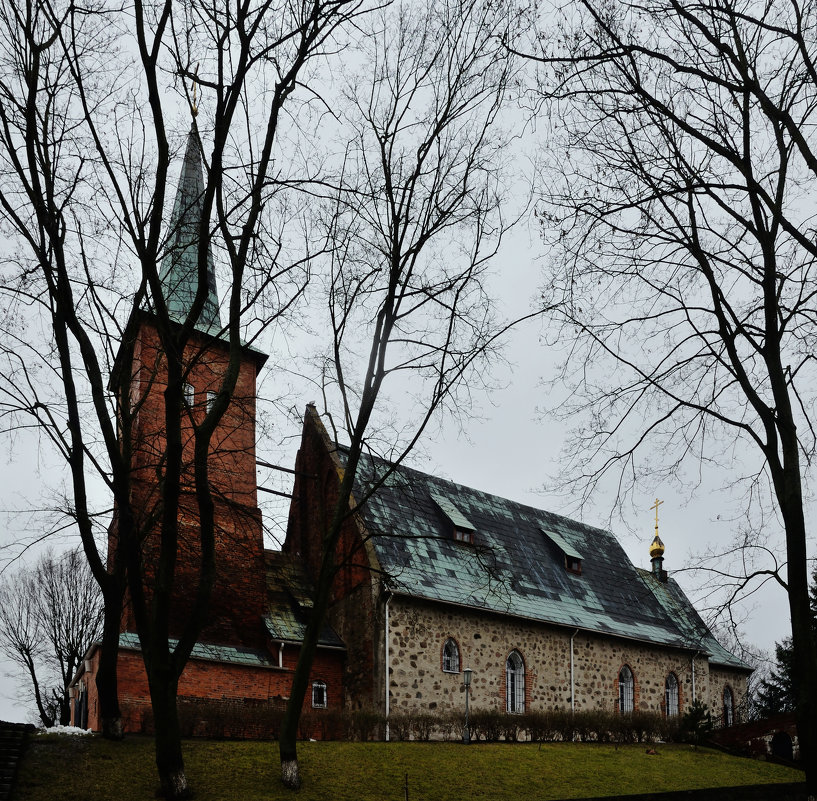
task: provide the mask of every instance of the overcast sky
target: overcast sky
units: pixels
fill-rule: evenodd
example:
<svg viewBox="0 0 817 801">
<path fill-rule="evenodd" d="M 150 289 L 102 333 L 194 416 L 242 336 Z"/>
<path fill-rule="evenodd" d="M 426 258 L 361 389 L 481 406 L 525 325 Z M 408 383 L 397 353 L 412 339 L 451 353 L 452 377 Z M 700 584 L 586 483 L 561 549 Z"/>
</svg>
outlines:
<svg viewBox="0 0 817 801">
<path fill-rule="evenodd" d="M 498 368 L 495 382 L 501 386 L 489 395 L 475 397 L 473 407 L 465 411 L 463 427 L 450 423 L 430 432 L 408 464 L 471 487 L 548 510 L 577 516 L 571 499 L 549 494 L 543 487 L 560 472 L 564 425 L 542 415 L 553 401 L 542 383 L 551 376 L 555 359 L 540 342 L 543 323 L 533 321 L 515 332 L 506 345 L 507 364 Z M 664 566 L 695 598 L 697 583 L 694 576 L 675 572 L 690 563 L 691 557 L 732 538 L 737 523 L 724 514 L 729 497 L 719 492 L 724 476 L 716 476 L 691 492 L 680 492 L 677 486 L 653 485 L 647 479 L 634 503 L 626 507 L 623 521 L 609 518 L 615 495 L 602 492 L 580 516 L 586 523 L 612 528 L 635 565 L 649 568 L 648 546 L 654 535 L 653 498 L 660 497 L 660 533 L 666 547 Z M 0 476 L 2 481 L 3 543 L 8 543 L 18 538 L 29 517 L 11 513 L 40 505 L 43 497 L 57 493 L 52 481 L 57 474 L 31 438 L 20 437 L 14 442 L 5 441 Z M 523 313 L 534 295 L 538 276 L 538 241 L 535 230 L 521 227 L 506 245 L 494 270 L 495 291 L 502 293 L 507 316 Z M 789 633 L 787 605 L 783 590 L 770 584 L 740 608 L 746 618 L 743 627 L 747 642 L 767 650 Z M 259 456 L 286 466 L 292 466 L 301 427 L 291 416 L 275 415 L 273 435 L 259 439 Z M 276 376 L 273 358 L 261 382 L 261 397 L 272 398 L 275 387 L 287 386 L 293 392 L 285 400 L 302 412 L 306 403 L 318 398 L 308 387 L 298 388 L 291 375 Z M 25 719 L 29 716 L 13 680 L 5 675 L 0 681 L 0 719 Z M 283 536 L 285 504 L 271 503 L 262 495 L 268 530 L 275 536 Z M 284 489 L 291 487 L 291 478 L 283 474 L 271 477 L 262 469 L 259 481 Z M 56 538 L 54 547 L 65 547 L 73 542 L 69 535 Z M 513 265 L 514 281 L 506 281 L 508 265 Z M 4 662 L 0 670 L 7 673 L 11 667 Z"/>
<path fill-rule="evenodd" d="M 585 523 L 612 529 L 636 566 L 649 567 L 648 547 L 654 535 L 653 499 L 660 498 L 660 533 L 666 547 L 664 567 L 677 578 L 694 601 L 699 597 L 700 577 L 678 572 L 702 553 L 730 542 L 739 530 L 743 490 L 739 486 L 724 493 L 721 489 L 735 477 L 720 470 L 700 473 L 687 488 L 642 479 L 638 494 L 624 507 L 623 518 L 609 516 L 616 499 L 614 487 L 604 487 L 591 506 L 578 511 L 572 498 L 558 496 L 546 489 L 561 472 L 563 440 L 569 423 L 557 422 L 546 413 L 559 406 L 559 387 L 548 388 L 547 382 L 553 378 L 557 355 L 542 343 L 548 320 L 525 323 L 508 338 L 504 353 L 507 363 L 498 367 L 492 379 L 497 386 L 490 394 L 473 396 L 473 405 L 463 409 L 460 425 L 448 421 L 431 429 L 407 464 L 484 491 L 563 514 L 580 517 Z M 50 506 L 59 495 L 63 473 L 48 461 L 33 435 L 3 439 L 0 466 L 0 545 L 38 535 L 25 510 Z M 493 264 L 493 288 L 508 319 L 527 313 L 536 296 L 544 253 L 535 227 L 523 222 L 506 242 Z M 305 340 L 277 338 L 267 343 L 273 353 L 260 385 L 261 399 L 280 401 L 276 409 L 291 407 L 301 414 L 308 401 L 320 400 L 315 389 L 298 378 L 301 366 L 289 373 L 281 367 Z M 787 603 L 782 589 L 770 582 L 740 607 L 746 643 L 767 650 L 789 633 Z M 293 466 L 300 430 L 297 416 L 271 411 L 272 431 L 259 436 L 259 456 L 284 466 Z M 18 703 L 20 695 L 11 677 L 0 675 L 0 719 L 30 719 L 30 713 Z M 283 537 L 285 506 L 262 497 L 270 537 Z M 281 489 L 291 488 L 291 477 L 284 474 L 273 476 L 262 470 L 258 480 Z M 55 549 L 76 544 L 69 533 L 53 540 Z M 399 417 L 402 388 L 395 387 L 391 396 L 394 410 Z M 12 666 L 0 662 L 0 673 L 7 674 Z M 806 518 L 814 520 L 812 500 Z M 735 472 L 743 472 L 746 465 L 735 463 Z M 814 556 L 814 540 L 810 540 L 809 553 Z"/>
</svg>

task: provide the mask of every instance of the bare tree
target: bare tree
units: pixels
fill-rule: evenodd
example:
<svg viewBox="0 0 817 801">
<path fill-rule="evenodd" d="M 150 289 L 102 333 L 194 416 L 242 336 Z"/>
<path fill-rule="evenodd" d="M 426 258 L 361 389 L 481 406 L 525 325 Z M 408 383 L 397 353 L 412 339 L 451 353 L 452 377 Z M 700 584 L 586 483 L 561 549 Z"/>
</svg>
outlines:
<svg viewBox="0 0 817 801">
<path fill-rule="evenodd" d="M 749 521 L 759 499 L 770 499 L 785 539 L 785 571 L 778 568 L 766 543 L 748 534 L 734 551 L 736 565 L 720 568 L 732 598 L 744 594 L 771 577 L 786 589 L 791 615 L 798 729 L 810 794 L 817 794 L 817 654 L 809 606 L 804 484 L 815 450 L 815 348 L 817 329 L 813 203 L 817 163 L 808 134 L 817 108 L 816 38 L 817 6 L 811 2 L 724 0 L 596 3 L 590 0 L 564 8 L 539 39 L 540 97 L 551 121 L 551 190 L 541 207 L 544 233 L 554 247 L 553 269 L 547 273 L 545 303 L 562 322 L 556 337 L 568 348 L 562 377 L 571 385 L 568 413 L 583 415 L 572 446 L 572 489 L 583 499 L 604 477 L 614 477 L 623 495 L 642 479 L 676 475 L 691 459 L 724 467 L 731 481 L 746 481 Z M 754 452 L 757 467 L 744 476 L 735 464 Z M 598 378 L 604 364 L 610 365 L 610 380 Z M 765 519 L 766 534 L 776 521 Z"/>
<path fill-rule="evenodd" d="M 6 577 L 0 587 L 0 651 L 20 668 L 30 689 L 42 724 L 48 728 L 56 723 L 67 725 L 70 721 L 69 684 L 87 649 L 101 634 L 104 613 L 101 592 L 80 549 L 73 549 L 61 555 L 45 554 L 32 570 L 22 569 Z"/>
<path fill-rule="evenodd" d="M 279 193 L 291 178 L 273 167 L 279 124 L 309 66 L 342 47 L 341 30 L 366 8 L 356 0 L 331 0 L 300 4 L 263 2 L 221 6 L 168 0 L 120 9 L 60 2 L 1 0 L 0 37 L 4 43 L 0 77 L 0 224 L 13 242 L 5 267 L 2 389 L 7 427 L 37 425 L 68 464 L 76 520 L 86 557 L 106 599 L 102 654 L 97 680 L 105 734 L 122 735 L 116 685 L 116 653 L 125 585 L 141 642 L 156 723 L 156 758 L 163 793 L 172 798 L 188 795 L 175 702 L 177 683 L 205 619 L 215 575 L 214 505 L 209 478 L 211 454 L 233 412 L 232 401 L 245 344 L 289 310 L 304 288 L 305 272 L 299 259 L 278 260 L 286 235 L 275 223 Z M 131 390 L 145 366 L 134 353 L 133 328 L 148 313 L 158 335 L 156 380 L 162 383 L 161 445 L 151 465 L 141 461 L 134 443 L 141 405 Z M 179 108 L 196 110 L 197 100 L 203 108 L 187 139 L 205 171 L 188 207 L 166 214 Z M 180 531 L 180 514 L 192 503 L 196 521 L 192 535 L 200 564 L 189 614 L 174 646 L 168 638 L 179 551 L 191 530 Z M 224 373 L 204 414 L 194 420 L 183 400 L 187 376 L 201 357 L 201 332 L 226 344 Z M 185 280 L 192 290 L 180 305 L 162 263 L 181 255 L 192 268 Z M 148 510 L 133 507 L 137 470 L 153 469 L 154 501 Z M 218 271 L 227 287 L 224 324 L 213 305 L 212 276 Z M 107 559 L 100 548 L 94 521 L 114 510 Z M 41 341 L 20 332 L 20 321 L 35 331 L 40 321 L 47 330 Z M 145 569 L 143 545 L 155 543 L 155 566 Z M 107 498 L 96 504 L 91 485 L 101 480 Z"/>
<path fill-rule="evenodd" d="M 470 0 L 436 0 L 421 8 L 413 4 L 392 5 L 378 16 L 376 32 L 361 42 L 359 71 L 352 69 L 345 93 L 348 103 L 343 120 L 356 133 L 344 149 L 344 166 L 338 190 L 323 201 L 325 220 L 334 247 L 326 281 L 332 340 L 323 390 L 334 432 L 348 439 L 343 475 L 328 507 L 315 578 L 316 596 L 302 645 L 280 737 L 282 781 L 290 789 L 301 786 L 296 747 L 297 727 L 317 643 L 343 557 L 339 545 L 361 456 L 376 445 L 377 420 L 390 415 L 383 389 L 387 382 L 417 399 L 413 417 L 403 421 L 402 438 L 390 443 L 390 460 L 398 464 L 415 444 L 434 415 L 443 409 L 467 414 L 469 393 L 486 375 L 486 363 L 495 357 L 498 339 L 510 324 L 496 319 L 485 283 L 486 271 L 508 224 L 501 212 L 507 189 L 503 152 L 512 137 L 497 124 L 514 77 L 514 60 L 500 44 L 514 18 L 509 6 L 492 7 Z"/>
</svg>

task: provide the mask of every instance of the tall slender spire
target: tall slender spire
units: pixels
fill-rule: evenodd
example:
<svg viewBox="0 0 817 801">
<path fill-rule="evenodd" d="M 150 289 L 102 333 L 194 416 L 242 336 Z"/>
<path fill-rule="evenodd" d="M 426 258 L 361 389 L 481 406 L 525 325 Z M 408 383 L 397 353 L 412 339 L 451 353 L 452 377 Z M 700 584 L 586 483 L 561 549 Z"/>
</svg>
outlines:
<svg viewBox="0 0 817 801">
<path fill-rule="evenodd" d="M 170 318 L 180 323 L 186 319 L 194 301 L 198 284 L 198 235 L 203 206 L 204 185 L 202 160 L 196 123 L 194 118 L 189 135 L 171 219 L 167 251 L 162 261 L 160 276 Z M 207 260 L 207 298 L 196 323 L 196 329 L 216 336 L 221 329 L 221 324 L 213 258 L 208 247 Z"/>
</svg>

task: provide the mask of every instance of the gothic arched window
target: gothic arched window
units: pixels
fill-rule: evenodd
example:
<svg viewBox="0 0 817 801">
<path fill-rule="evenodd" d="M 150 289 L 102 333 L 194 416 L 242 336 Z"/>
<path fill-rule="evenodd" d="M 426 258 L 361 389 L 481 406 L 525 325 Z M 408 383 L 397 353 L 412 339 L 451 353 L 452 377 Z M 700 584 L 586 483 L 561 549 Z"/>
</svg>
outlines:
<svg viewBox="0 0 817 801">
<path fill-rule="evenodd" d="M 524 663 L 520 653 L 515 650 L 510 653 L 506 661 L 506 711 L 513 713 L 523 713 L 525 709 L 525 676 Z"/>
<path fill-rule="evenodd" d="M 618 678 L 619 686 L 619 711 L 623 713 L 629 713 L 633 712 L 634 706 L 634 676 L 629 666 L 625 665 L 620 669 Z"/>
<path fill-rule="evenodd" d="M 727 727 L 733 725 L 734 721 L 734 707 L 732 691 L 728 686 L 725 686 L 723 694 L 723 724 Z"/>
<path fill-rule="evenodd" d="M 455 673 L 459 673 L 460 669 L 460 660 L 458 647 L 456 641 L 452 638 L 448 638 L 444 644 L 442 662 L 443 671 Z"/>
<path fill-rule="evenodd" d="M 667 717 L 674 717 L 679 715 L 679 689 L 677 677 L 672 672 L 667 675 L 665 686 L 665 712 Z"/>
</svg>

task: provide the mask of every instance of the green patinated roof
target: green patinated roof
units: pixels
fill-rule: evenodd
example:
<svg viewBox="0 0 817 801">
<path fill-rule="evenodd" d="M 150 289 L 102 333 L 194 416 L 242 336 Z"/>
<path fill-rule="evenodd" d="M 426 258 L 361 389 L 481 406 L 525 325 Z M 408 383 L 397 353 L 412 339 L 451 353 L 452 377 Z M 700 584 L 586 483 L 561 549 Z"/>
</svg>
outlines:
<svg viewBox="0 0 817 801">
<path fill-rule="evenodd" d="M 177 323 L 184 323 L 194 300 L 198 286 L 198 255 L 199 225 L 202 218 L 204 187 L 202 157 L 195 120 L 190 131 L 171 218 L 166 252 L 162 260 L 160 275 L 170 318 Z M 217 337 L 222 329 L 219 311 L 219 305 L 212 254 L 208 247 L 207 258 L 207 299 L 196 324 L 197 330 Z"/>
<path fill-rule="evenodd" d="M 748 670 L 742 661 L 725 651 L 716 641 L 673 578 L 662 584 L 648 571 L 637 570 L 611 532 L 400 466 L 360 510 L 377 558 L 392 592 L 657 644 L 701 651 L 718 663 Z M 447 499 L 475 530 L 473 545 L 453 540 L 438 499 Z M 355 492 L 357 498 L 363 498 L 388 468 L 386 462 L 367 457 L 360 462 Z M 561 552 L 583 559 L 580 576 L 566 570 Z"/>
<path fill-rule="evenodd" d="M 542 533 L 562 551 L 567 556 L 573 557 L 580 560 L 584 558 L 573 546 L 553 531 L 548 531 L 542 528 Z"/>
<path fill-rule="evenodd" d="M 472 531 L 476 530 L 475 526 L 465 517 L 450 499 L 435 493 L 431 493 L 431 497 L 449 519 L 455 527 Z"/>
<path fill-rule="evenodd" d="M 265 621 L 268 631 L 273 639 L 289 642 L 299 642 L 303 639 L 312 604 L 312 587 L 302 567 L 286 554 L 275 551 L 265 551 L 267 573 L 266 578 L 268 597 L 269 614 Z M 319 645 L 340 648 L 344 647 L 343 642 L 327 623 L 323 628 L 319 640 Z"/>
<path fill-rule="evenodd" d="M 264 651 L 238 647 L 205 643 L 195 643 L 190 658 L 255 666 L 277 666 L 271 655 Z M 120 647 L 132 648 L 137 650 L 141 648 L 138 636 L 135 632 L 122 632 L 119 636 Z M 174 639 L 169 640 L 171 648 L 175 647 L 178 641 Z"/>
<path fill-rule="evenodd" d="M 716 664 L 750 669 L 748 665 L 725 649 L 709 631 L 705 624 L 678 584 L 670 578 L 665 582 L 657 581 L 650 570 L 637 568 L 639 575 L 658 601 L 667 614 L 684 633 L 690 642 L 700 644 L 701 650 L 708 654 L 710 661 Z"/>
<path fill-rule="evenodd" d="M 275 642 L 302 643 L 312 604 L 312 587 L 303 569 L 286 554 L 274 551 L 265 551 L 268 615 L 263 619 L 268 633 Z M 198 642 L 193 649 L 191 658 L 247 665 L 278 666 L 277 659 L 265 650 Z M 325 624 L 318 641 L 319 647 L 344 648 L 344 643 L 329 625 Z M 139 638 L 135 632 L 120 633 L 120 646 L 140 650 Z M 175 647 L 177 640 L 170 640 L 171 647 Z"/>
</svg>

